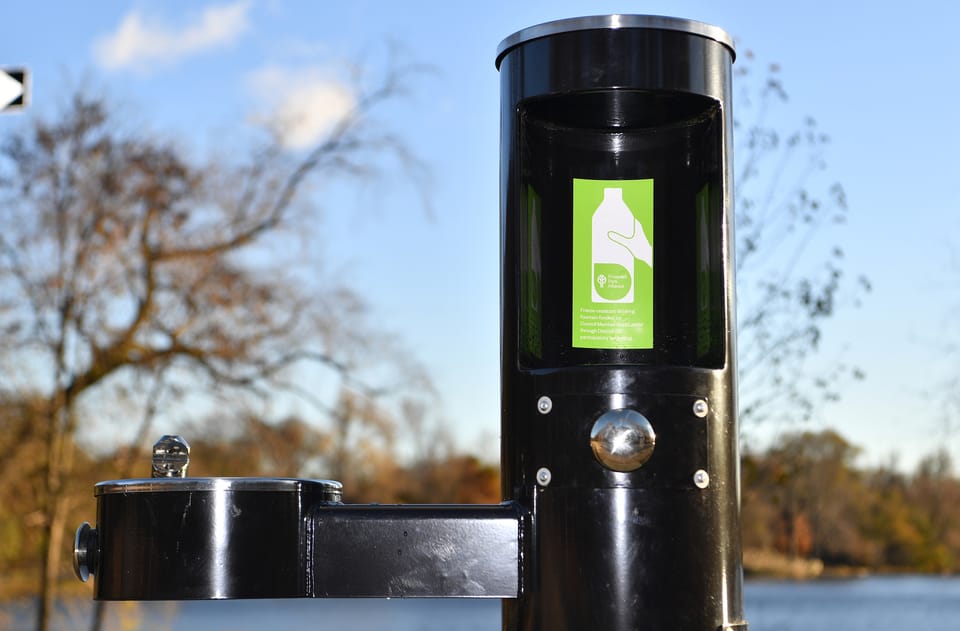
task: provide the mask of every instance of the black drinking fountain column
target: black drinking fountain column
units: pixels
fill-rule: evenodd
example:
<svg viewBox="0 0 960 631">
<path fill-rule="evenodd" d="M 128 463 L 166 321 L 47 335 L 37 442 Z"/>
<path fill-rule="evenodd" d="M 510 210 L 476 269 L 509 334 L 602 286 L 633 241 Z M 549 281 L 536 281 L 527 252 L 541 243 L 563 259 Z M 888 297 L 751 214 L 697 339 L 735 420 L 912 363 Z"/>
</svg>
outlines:
<svg viewBox="0 0 960 631">
<path fill-rule="evenodd" d="M 524 541 L 523 594 L 504 604 L 504 629 L 542 630 L 743 629 L 737 432 L 735 389 L 734 292 L 732 256 L 731 69 L 734 53 L 730 36 L 714 26 L 670 18 L 616 15 L 559 21 L 522 30 L 501 42 L 497 62 L 501 77 L 502 473 L 504 497 L 530 508 L 532 522 Z"/>
<path fill-rule="evenodd" d="M 181 437 L 165 436 L 154 446 L 151 478 L 102 482 L 96 486 L 97 528 L 84 524 L 77 532 L 73 564 L 82 581 L 94 577 L 94 597 L 101 600 L 368 597 L 478 597 L 503 599 L 503 630 L 707 631 L 744 629 L 740 556 L 731 243 L 730 86 L 733 51 L 728 35 L 714 27 L 684 20 L 641 16 L 605 16 L 552 22 L 519 32 L 503 41 L 496 57 L 502 83 L 501 253 L 502 257 L 502 469 L 504 502 L 497 505 L 343 505 L 341 484 L 329 480 L 188 477 L 189 447 Z"/>
</svg>

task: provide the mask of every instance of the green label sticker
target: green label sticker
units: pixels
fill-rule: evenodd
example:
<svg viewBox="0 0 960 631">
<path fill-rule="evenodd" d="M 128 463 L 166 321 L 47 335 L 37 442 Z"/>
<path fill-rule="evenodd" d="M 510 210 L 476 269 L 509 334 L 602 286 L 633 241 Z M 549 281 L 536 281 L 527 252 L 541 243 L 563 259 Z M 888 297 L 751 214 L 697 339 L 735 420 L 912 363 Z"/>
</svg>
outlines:
<svg viewBox="0 0 960 631">
<path fill-rule="evenodd" d="M 597 180 L 573 179 L 573 215 L 572 346 L 579 348 L 606 349 L 653 349 L 653 180 Z"/>
</svg>

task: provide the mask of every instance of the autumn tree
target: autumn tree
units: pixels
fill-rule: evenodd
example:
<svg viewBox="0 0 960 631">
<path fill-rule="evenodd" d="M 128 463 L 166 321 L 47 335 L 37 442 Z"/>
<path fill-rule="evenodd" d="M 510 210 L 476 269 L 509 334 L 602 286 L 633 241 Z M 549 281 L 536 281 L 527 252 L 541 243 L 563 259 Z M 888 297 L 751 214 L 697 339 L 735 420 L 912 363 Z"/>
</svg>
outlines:
<svg viewBox="0 0 960 631">
<path fill-rule="evenodd" d="M 944 322 L 935 333 L 933 339 L 928 341 L 936 358 L 934 363 L 936 372 L 946 376 L 935 381 L 936 394 L 932 397 L 939 402 L 940 430 L 943 442 L 956 444 L 956 438 L 960 429 L 960 317 L 956 317 L 960 310 L 960 243 L 956 243 L 951 249 L 951 255 L 946 275 L 945 289 L 948 299 Z"/>
<path fill-rule="evenodd" d="M 21 594 L 36 563 L 31 555 L 24 557 L 23 550 L 35 551 L 39 548 L 38 526 L 42 524 L 43 516 L 35 502 L 36 482 L 40 477 L 44 458 L 45 446 L 36 420 L 42 415 L 46 402 L 38 397 L 24 397 L 17 401 L 0 401 L 0 477 L 3 481 L 2 495 L 0 499 L 0 536 L 4 542 L 0 549 L 0 567 L 4 568 L 2 578 L 8 594 Z"/>
<path fill-rule="evenodd" d="M 776 484 L 780 489 L 780 506 L 784 515 L 792 519 L 784 524 L 788 532 L 793 526 L 792 520 L 800 516 L 809 530 L 810 544 L 808 553 L 819 558 L 832 561 L 842 560 L 852 550 L 856 549 L 859 533 L 860 514 L 865 508 L 862 502 L 864 487 L 856 472 L 855 460 L 860 450 L 835 431 L 825 430 L 818 432 L 805 431 L 784 435 L 768 452 L 768 458 L 777 468 Z M 787 552 L 797 553 L 791 542 Z"/>
<path fill-rule="evenodd" d="M 784 435 L 762 453 L 747 452 L 743 459 L 744 494 L 743 499 L 744 544 L 747 549 L 779 552 L 785 556 L 816 557 L 829 565 L 926 572 L 957 572 L 960 556 L 960 481 L 954 476 L 949 455 L 942 449 L 922 458 L 912 476 L 904 473 L 893 463 L 868 470 L 855 466 L 859 449 L 834 430 L 791 432 Z"/>
<path fill-rule="evenodd" d="M 809 368 L 810 359 L 824 346 L 824 324 L 841 309 L 856 305 L 871 285 L 863 275 L 850 278 L 839 233 L 833 228 L 844 223 L 850 211 L 842 183 L 826 174 L 829 137 L 809 115 L 797 125 L 783 122 L 788 95 L 776 63 L 761 69 L 749 50 L 737 62 L 737 94 L 735 127 L 736 231 L 736 267 L 738 290 L 738 333 L 740 413 L 745 424 L 770 419 L 792 422 L 809 419 L 820 402 L 838 399 L 842 383 L 863 377 L 860 369 L 837 360 L 816 371 Z"/>
<path fill-rule="evenodd" d="M 942 447 L 933 453 L 922 458 L 918 464 L 907 494 L 908 500 L 918 515 L 916 521 L 924 542 L 924 552 L 921 565 L 927 570 L 944 572 L 954 567 L 959 559 L 955 558 L 955 551 L 960 549 L 960 487 L 954 474 L 952 458 L 947 450 Z"/>
<path fill-rule="evenodd" d="M 222 421 L 252 400 L 287 392 L 312 402 L 321 414 L 341 409 L 323 395 L 346 387 L 360 400 L 419 378 L 420 371 L 402 359 L 367 320 L 365 302 L 343 283 L 321 282 L 289 252 L 316 251 L 319 235 L 309 230 L 317 211 L 307 193 L 322 177 L 367 175 L 389 156 L 409 165 L 409 155 L 390 133 L 370 124 L 368 112 L 400 90 L 403 68 L 361 93 L 354 108 L 310 151 L 291 154 L 274 135 L 239 157 L 223 160 L 191 158 L 182 148 L 125 125 L 103 100 L 77 94 L 59 115 L 12 134 L 0 148 L 0 399 L 7 404 L 30 404 L 40 448 L 37 452 L 41 571 L 38 629 L 48 628 L 55 584 L 69 564 L 63 544 L 80 428 L 98 425 L 102 430 L 113 416 L 149 426 L 161 406 L 169 419 L 194 407 L 217 409 Z M 311 364 L 309 383 L 300 377 Z"/>
</svg>

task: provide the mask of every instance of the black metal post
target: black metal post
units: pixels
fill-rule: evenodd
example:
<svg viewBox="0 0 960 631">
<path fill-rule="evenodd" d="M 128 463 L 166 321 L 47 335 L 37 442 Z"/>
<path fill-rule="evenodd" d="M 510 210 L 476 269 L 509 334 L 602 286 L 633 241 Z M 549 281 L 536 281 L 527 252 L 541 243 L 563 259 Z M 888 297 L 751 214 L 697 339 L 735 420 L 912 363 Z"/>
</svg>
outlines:
<svg viewBox="0 0 960 631">
<path fill-rule="evenodd" d="M 531 631 L 595 628 L 609 631 L 730 629 L 744 627 L 739 536 L 739 488 L 735 382 L 730 91 L 733 50 L 729 37 L 717 28 L 683 20 L 637 16 L 605 16 L 548 23 L 516 33 L 502 42 L 496 62 L 501 74 L 502 468 L 504 497 L 532 508 L 520 598 L 503 602 L 504 630 Z"/>
</svg>

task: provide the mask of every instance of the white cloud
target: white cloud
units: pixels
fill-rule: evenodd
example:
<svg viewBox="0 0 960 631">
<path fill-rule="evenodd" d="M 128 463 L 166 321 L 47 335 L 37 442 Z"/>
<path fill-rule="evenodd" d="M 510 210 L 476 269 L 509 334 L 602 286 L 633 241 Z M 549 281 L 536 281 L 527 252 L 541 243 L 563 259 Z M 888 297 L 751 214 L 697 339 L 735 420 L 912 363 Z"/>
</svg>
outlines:
<svg viewBox="0 0 960 631">
<path fill-rule="evenodd" d="M 255 123 L 264 125 L 277 134 L 284 146 L 293 149 L 302 149 L 318 143 L 340 122 L 349 117 L 356 105 L 355 95 L 349 87 L 320 68 L 310 68 L 293 70 L 275 67 L 269 67 L 252 74 L 249 83 L 259 102 L 266 104 L 267 112 L 256 113 L 252 118 Z"/>
<path fill-rule="evenodd" d="M 248 16 L 251 5 L 250 0 L 240 0 L 234 3 L 208 7 L 191 23 L 177 30 L 134 11 L 126 15 L 115 32 L 99 39 L 94 46 L 94 53 L 100 64 L 111 69 L 131 68 L 143 71 L 149 69 L 151 64 L 170 64 L 190 55 L 233 42 L 249 28 Z"/>
</svg>

